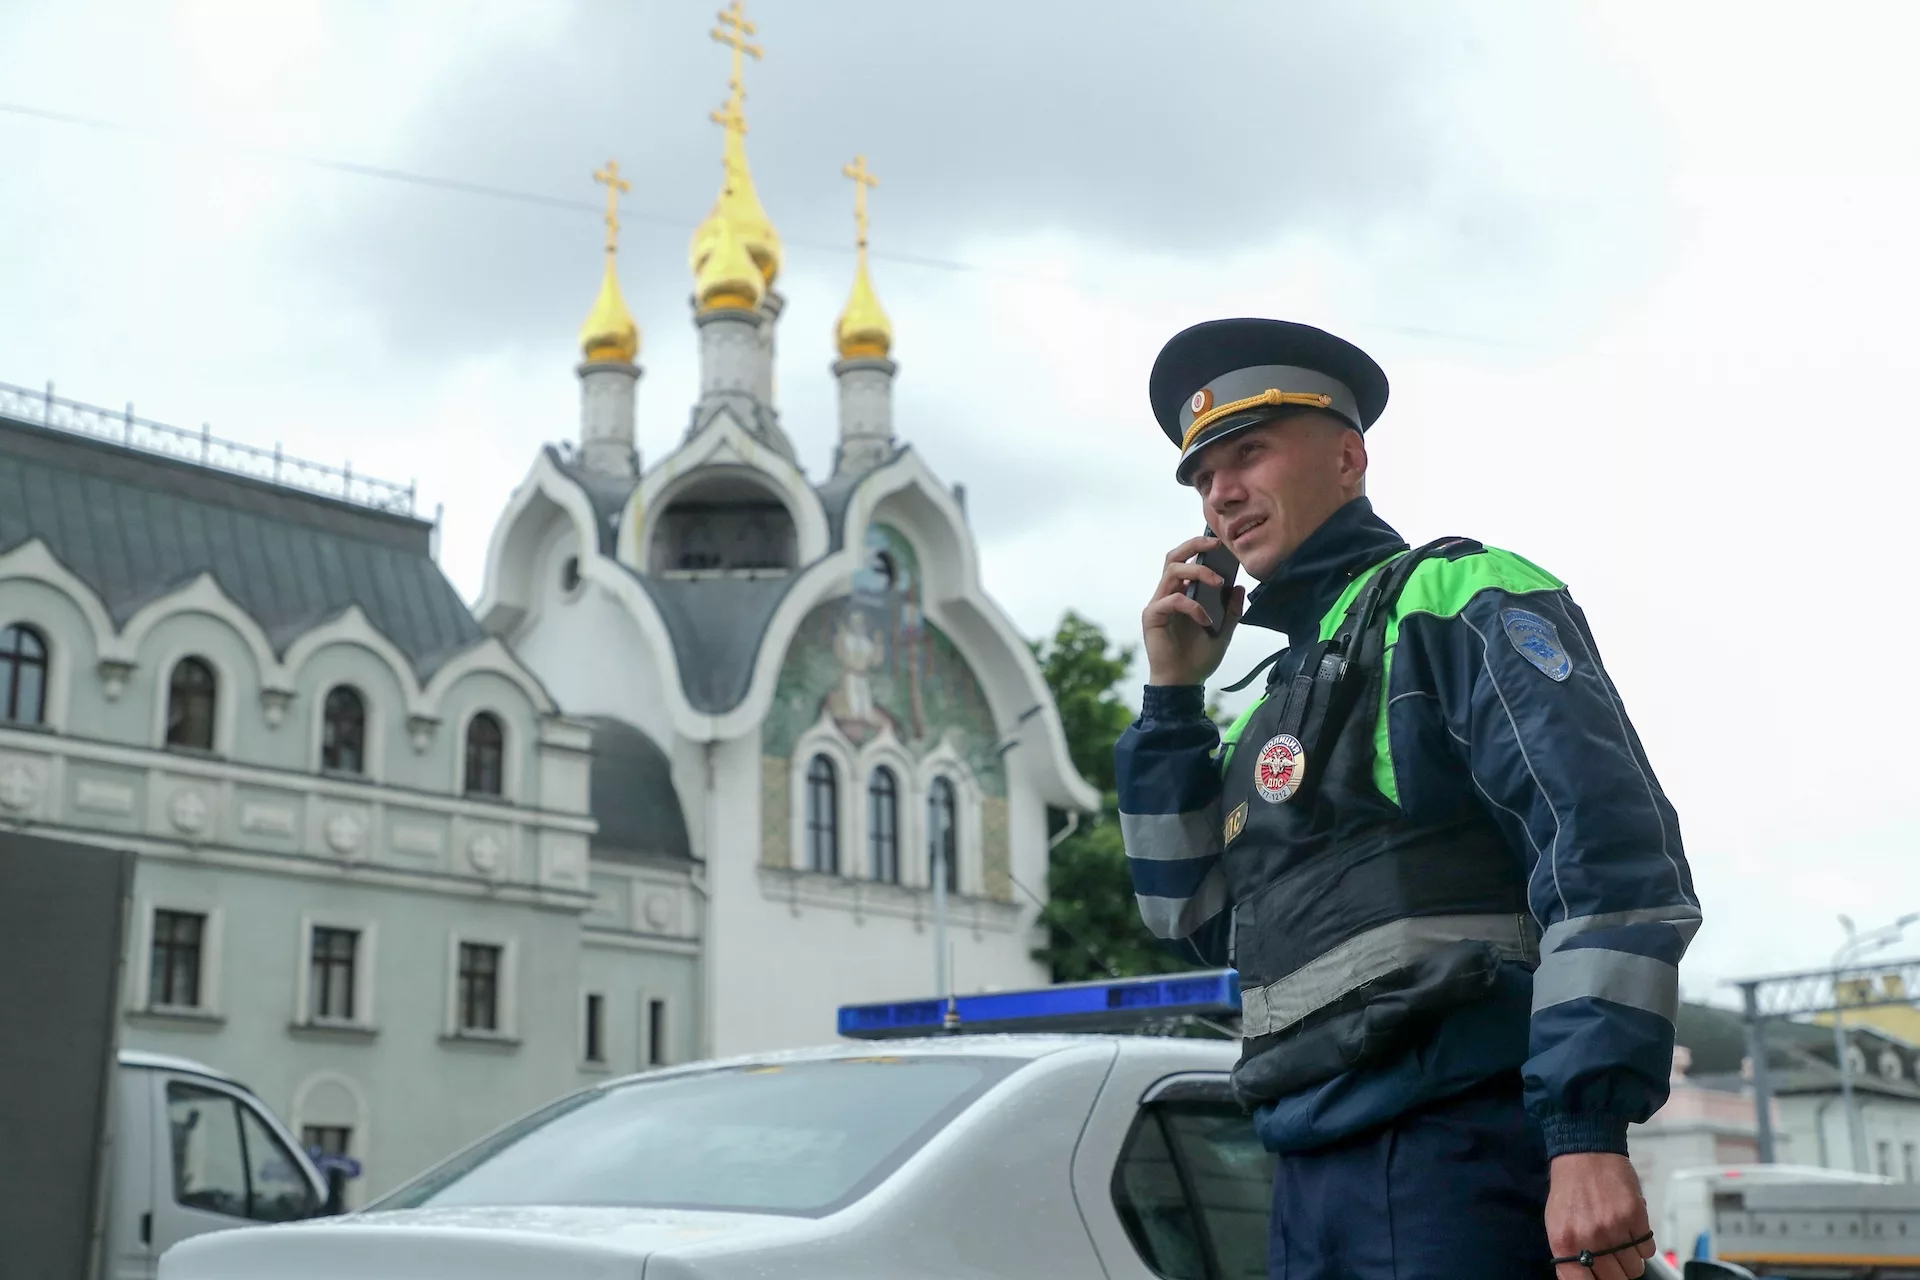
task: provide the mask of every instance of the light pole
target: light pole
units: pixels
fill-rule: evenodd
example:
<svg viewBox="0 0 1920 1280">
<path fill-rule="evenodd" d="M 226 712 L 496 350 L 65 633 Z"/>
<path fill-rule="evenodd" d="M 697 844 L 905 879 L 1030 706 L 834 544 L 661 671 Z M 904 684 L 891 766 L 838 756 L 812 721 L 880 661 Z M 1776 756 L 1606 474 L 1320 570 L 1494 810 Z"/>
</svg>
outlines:
<svg viewBox="0 0 1920 1280">
<path fill-rule="evenodd" d="M 1844 1007 L 1840 989 L 1840 974 L 1844 963 L 1860 955 L 1896 941 L 1907 927 L 1920 920 L 1920 912 L 1905 914 L 1891 924 L 1864 934 L 1857 934 L 1855 924 L 1849 916 L 1843 914 L 1838 917 L 1847 939 L 1833 956 L 1834 1012 L 1834 1039 L 1836 1062 L 1840 1077 L 1842 1107 L 1847 1126 L 1850 1165 L 1855 1172 L 1866 1172 L 1863 1165 L 1865 1143 L 1862 1119 L 1854 1097 L 1850 1049 L 1845 1032 Z"/>
</svg>

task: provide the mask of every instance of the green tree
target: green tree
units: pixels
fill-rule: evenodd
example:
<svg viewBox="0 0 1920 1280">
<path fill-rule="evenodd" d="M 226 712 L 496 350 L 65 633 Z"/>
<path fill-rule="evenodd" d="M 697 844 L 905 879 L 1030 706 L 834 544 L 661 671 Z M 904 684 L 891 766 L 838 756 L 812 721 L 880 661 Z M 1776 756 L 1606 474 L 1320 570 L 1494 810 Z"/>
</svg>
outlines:
<svg viewBox="0 0 1920 1280">
<path fill-rule="evenodd" d="M 1070 755 L 1079 773 L 1103 793 L 1100 812 L 1082 816 L 1076 829 L 1053 850 L 1049 869 L 1048 944 L 1033 954 L 1050 966 L 1055 982 L 1164 972 L 1185 967 L 1151 937 L 1140 921 L 1127 868 L 1118 817 L 1112 747 L 1134 716 L 1119 692 L 1136 656 L 1132 646 L 1115 646 L 1099 625 L 1069 610 L 1051 639 L 1033 646 L 1060 713 Z"/>
</svg>

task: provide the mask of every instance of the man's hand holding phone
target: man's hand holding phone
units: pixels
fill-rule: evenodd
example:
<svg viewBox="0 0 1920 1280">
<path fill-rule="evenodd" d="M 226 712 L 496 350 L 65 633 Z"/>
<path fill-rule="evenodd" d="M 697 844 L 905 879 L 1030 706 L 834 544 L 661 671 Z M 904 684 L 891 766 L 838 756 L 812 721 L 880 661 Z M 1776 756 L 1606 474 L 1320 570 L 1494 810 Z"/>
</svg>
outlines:
<svg viewBox="0 0 1920 1280">
<path fill-rule="evenodd" d="M 1239 566 L 1218 538 L 1205 534 L 1180 544 L 1168 553 L 1154 596 L 1143 613 L 1143 637 L 1149 668 L 1150 685 L 1203 685 L 1221 663 L 1244 606 L 1245 589 L 1231 584 Z M 1215 618 L 1199 595 L 1218 600 L 1223 617 Z"/>
</svg>

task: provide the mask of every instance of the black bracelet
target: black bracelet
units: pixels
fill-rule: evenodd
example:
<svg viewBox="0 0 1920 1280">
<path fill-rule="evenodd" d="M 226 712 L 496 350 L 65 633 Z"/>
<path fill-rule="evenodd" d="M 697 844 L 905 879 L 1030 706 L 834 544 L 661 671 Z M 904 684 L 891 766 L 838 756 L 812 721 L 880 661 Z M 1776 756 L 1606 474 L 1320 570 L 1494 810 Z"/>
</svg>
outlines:
<svg viewBox="0 0 1920 1280">
<path fill-rule="evenodd" d="M 1583 1250 L 1572 1256 L 1551 1258 L 1551 1264 L 1555 1266 L 1571 1263 L 1576 1263 L 1591 1270 L 1596 1258 L 1635 1248 L 1654 1239 L 1654 1234 L 1650 1232 L 1645 1235 L 1613 1248 L 1599 1251 Z"/>
</svg>

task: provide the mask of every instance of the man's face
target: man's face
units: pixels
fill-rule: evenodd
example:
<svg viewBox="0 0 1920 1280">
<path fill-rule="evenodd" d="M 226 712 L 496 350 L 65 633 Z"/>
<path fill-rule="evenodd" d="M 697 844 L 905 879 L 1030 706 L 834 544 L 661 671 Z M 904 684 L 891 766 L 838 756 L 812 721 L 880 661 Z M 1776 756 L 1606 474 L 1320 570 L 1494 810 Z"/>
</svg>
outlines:
<svg viewBox="0 0 1920 1280">
<path fill-rule="evenodd" d="M 1360 491 L 1367 462 L 1363 437 L 1341 419 L 1310 411 L 1243 431 L 1204 449 L 1192 477 L 1208 525 L 1254 578 L 1264 580 L 1326 519 Z"/>
</svg>

